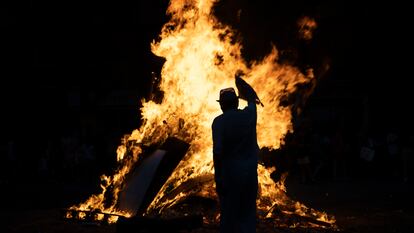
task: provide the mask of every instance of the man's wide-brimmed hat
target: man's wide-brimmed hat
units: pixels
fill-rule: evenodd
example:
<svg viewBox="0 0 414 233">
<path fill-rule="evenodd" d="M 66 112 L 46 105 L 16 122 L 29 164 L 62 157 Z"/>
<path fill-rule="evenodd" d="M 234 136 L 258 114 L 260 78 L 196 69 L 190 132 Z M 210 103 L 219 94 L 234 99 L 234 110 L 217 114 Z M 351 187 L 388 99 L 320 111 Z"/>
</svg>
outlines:
<svg viewBox="0 0 414 233">
<path fill-rule="evenodd" d="M 226 102 L 233 101 L 238 99 L 238 96 L 237 96 L 235 91 L 234 88 L 230 87 L 228 88 L 227 88 L 220 90 L 220 94 L 218 102 Z"/>
</svg>

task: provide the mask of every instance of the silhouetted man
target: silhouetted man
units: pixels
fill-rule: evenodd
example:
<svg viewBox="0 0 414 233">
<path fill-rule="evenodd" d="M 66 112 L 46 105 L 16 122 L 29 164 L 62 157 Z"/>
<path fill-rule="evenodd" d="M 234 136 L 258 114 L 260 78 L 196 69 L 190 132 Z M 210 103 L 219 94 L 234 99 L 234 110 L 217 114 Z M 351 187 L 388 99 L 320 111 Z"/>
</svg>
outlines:
<svg viewBox="0 0 414 233">
<path fill-rule="evenodd" d="M 258 186 L 257 173 L 258 151 L 256 132 L 256 125 L 257 119 L 256 106 L 257 96 L 254 90 L 246 83 L 241 79 L 237 77 L 235 82 L 239 92 L 239 97 L 248 101 L 248 106 L 242 110 L 238 108 L 238 98 L 233 88 L 227 88 L 220 91 L 220 96 L 219 101 L 223 113 L 215 118 L 212 125 L 213 143 L 213 156 L 215 172 L 216 189 L 219 197 L 221 218 L 220 221 L 220 233 L 234 233 L 255 232 L 256 228 L 256 201 Z"/>
</svg>

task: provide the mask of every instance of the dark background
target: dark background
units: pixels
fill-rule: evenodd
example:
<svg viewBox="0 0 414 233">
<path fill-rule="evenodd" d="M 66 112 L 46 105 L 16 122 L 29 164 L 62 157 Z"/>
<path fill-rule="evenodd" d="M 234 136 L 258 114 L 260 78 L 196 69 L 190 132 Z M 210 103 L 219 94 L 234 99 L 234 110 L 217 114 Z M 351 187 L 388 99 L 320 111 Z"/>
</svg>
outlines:
<svg viewBox="0 0 414 233">
<path fill-rule="evenodd" d="M 57 134 L 68 124 L 78 124 L 67 111 L 77 110 L 90 111 L 98 118 L 104 118 L 106 114 L 94 114 L 101 109 L 96 105 L 107 99 L 116 90 L 126 91 L 133 99 L 128 103 L 136 106 L 134 112 L 125 112 L 119 127 L 127 130 L 138 127 L 138 110 L 139 98 L 148 95 L 148 86 L 151 79 L 150 72 L 159 70 L 160 65 L 150 52 L 150 42 L 155 39 L 166 20 L 165 12 L 168 1 L 82 1 L 60 2 L 43 0 L 2 3 L 0 7 L 2 39 L 1 48 L 1 102 L 3 113 L 2 135 L 18 136 L 24 134 Z M 309 15 L 317 19 L 318 25 L 314 40 L 307 48 L 306 59 L 317 65 L 322 56 L 329 57 L 332 62 L 331 71 L 322 86 L 335 97 L 337 85 L 345 85 L 344 90 L 372 97 L 372 105 L 377 111 L 374 117 L 382 120 L 399 118 L 408 113 L 411 87 L 408 83 L 410 78 L 410 8 L 398 1 L 386 1 L 370 4 L 357 1 L 318 1 L 310 3 L 306 1 L 246 1 L 224 0 L 219 3 L 216 12 L 224 21 L 240 31 L 245 47 L 244 53 L 247 58 L 259 58 L 268 53 L 272 42 L 282 51 L 291 47 L 300 47 L 294 38 L 296 20 L 303 15 Z M 242 9 L 241 22 L 236 22 L 237 9 Z M 122 100 L 110 107 L 119 107 L 127 100 Z"/>
<path fill-rule="evenodd" d="M 115 150 L 122 136 L 140 126 L 140 99 L 148 97 L 151 81 L 151 72 L 159 72 L 163 61 L 150 53 L 150 42 L 157 39 L 162 26 L 168 19 L 165 13 L 169 1 L 69 1 L 35 0 L 29 1 L 9 1 L 0 3 L 0 26 L 1 34 L 0 55 L 1 157 L 3 183 L 17 181 L 21 183 L 40 182 L 44 179 L 69 183 L 84 181 L 84 177 L 74 174 L 66 174 L 61 170 L 63 158 L 51 158 L 50 170 L 45 175 L 39 169 L 39 164 L 50 143 L 57 147 L 65 137 L 75 137 L 82 143 L 95 146 L 96 163 L 91 168 L 76 168 L 74 172 L 83 174 L 87 169 L 92 180 L 89 184 L 97 184 L 99 174 L 110 172 L 115 162 Z M 311 1 L 222 0 L 215 8 L 216 15 L 224 22 L 233 26 L 240 34 L 244 47 L 243 54 L 247 60 L 259 59 L 270 52 L 271 44 L 275 44 L 281 53 L 281 59 L 290 60 L 290 56 L 296 57 L 293 63 L 301 68 L 309 65 L 318 69 L 326 61 L 330 61 L 331 69 L 320 79 L 317 87 L 306 104 L 305 113 L 316 128 L 329 128 L 343 115 L 348 130 L 355 135 L 362 131 L 382 138 L 390 128 L 396 128 L 403 134 L 410 134 L 413 130 L 411 107 L 412 94 L 411 77 L 412 34 L 411 9 L 404 1 L 379 1 L 365 4 L 355 0 L 347 1 Z M 316 19 L 318 25 L 312 41 L 306 43 L 297 39 L 296 20 L 302 16 L 310 16 Z M 55 200 L 53 205 L 64 206 L 73 199 L 68 191 L 64 203 Z M 86 196 L 88 192 L 77 190 L 77 197 Z M 11 141 L 14 157 L 9 157 Z M 238 9 L 242 9 L 241 18 L 237 20 Z M 53 148 L 55 152 L 63 148 Z"/>
<path fill-rule="evenodd" d="M 114 152 L 123 134 L 128 133 L 140 126 L 140 99 L 148 97 L 152 71 L 159 73 L 163 61 L 150 53 L 150 42 L 158 38 L 161 27 L 169 19 L 165 14 L 168 1 L 65 1 L 43 1 L 3 2 L 0 7 L 1 47 L 1 90 L 0 103 L 3 110 L 1 125 L 2 155 L 6 154 L 8 141 L 14 141 L 23 171 L 30 173 L 49 140 L 57 143 L 63 136 L 76 135 L 83 140 L 100 144 L 98 158 L 106 168 L 110 168 L 115 159 Z M 247 60 L 260 59 L 269 52 L 273 43 L 280 51 L 282 61 L 293 55 L 296 59 L 294 64 L 302 68 L 309 65 L 316 69 L 320 68 L 324 61 L 329 61 L 331 68 L 320 80 L 316 89 L 306 106 L 315 123 L 324 124 L 331 115 L 346 115 L 348 127 L 356 132 L 363 128 L 375 133 L 385 133 L 389 127 L 397 127 L 406 132 L 412 131 L 410 68 L 411 43 L 410 38 L 410 8 L 401 2 L 386 1 L 369 4 L 356 1 L 318 1 L 310 3 L 306 1 L 248 1 L 222 0 L 215 8 L 216 15 L 224 22 L 233 26 L 240 34 L 244 48 L 243 53 Z M 314 17 L 318 24 L 313 41 L 306 43 L 297 39 L 296 21 L 303 15 Z M 241 19 L 237 20 L 238 9 L 241 9 Z"/>
</svg>

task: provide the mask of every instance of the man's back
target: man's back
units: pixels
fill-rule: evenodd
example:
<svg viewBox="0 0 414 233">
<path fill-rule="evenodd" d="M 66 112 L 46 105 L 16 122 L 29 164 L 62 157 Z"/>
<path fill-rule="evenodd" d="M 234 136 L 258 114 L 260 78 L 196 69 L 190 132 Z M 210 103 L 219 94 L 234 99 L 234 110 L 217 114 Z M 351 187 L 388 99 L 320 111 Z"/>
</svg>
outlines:
<svg viewBox="0 0 414 233">
<path fill-rule="evenodd" d="M 235 160 L 246 159 L 257 153 L 258 148 L 256 138 L 256 107 L 254 103 L 242 110 L 238 109 L 229 110 L 220 115 L 214 120 L 212 128 L 213 128 L 213 134 L 220 134 L 218 135 L 212 135 L 218 140 L 214 140 L 215 146 L 214 150 L 220 150 L 218 151 L 213 151 L 223 155 L 223 159 L 228 159 Z"/>
</svg>

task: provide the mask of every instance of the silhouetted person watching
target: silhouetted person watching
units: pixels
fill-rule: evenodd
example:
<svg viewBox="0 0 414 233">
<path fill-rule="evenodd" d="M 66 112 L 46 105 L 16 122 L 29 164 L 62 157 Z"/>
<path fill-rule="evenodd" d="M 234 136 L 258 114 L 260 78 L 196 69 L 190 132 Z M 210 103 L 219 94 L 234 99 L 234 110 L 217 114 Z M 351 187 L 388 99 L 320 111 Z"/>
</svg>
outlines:
<svg viewBox="0 0 414 233">
<path fill-rule="evenodd" d="M 236 74 L 236 85 L 238 88 L 239 98 L 232 87 L 220 90 L 220 97 L 218 101 L 223 113 L 215 118 L 212 125 L 213 143 L 213 157 L 215 173 L 216 190 L 219 198 L 220 206 L 220 233 L 251 233 L 256 231 L 256 200 L 258 188 L 257 168 L 259 147 L 258 149 L 256 130 L 257 114 L 256 109 L 257 95 L 253 89 Z M 238 109 L 238 98 L 246 99 L 248 106 L 243 109 Z"/>
</svg>

